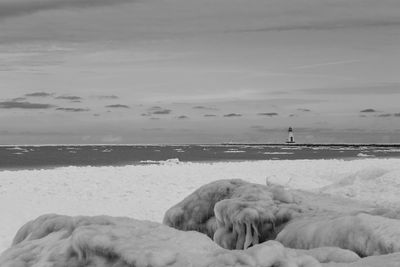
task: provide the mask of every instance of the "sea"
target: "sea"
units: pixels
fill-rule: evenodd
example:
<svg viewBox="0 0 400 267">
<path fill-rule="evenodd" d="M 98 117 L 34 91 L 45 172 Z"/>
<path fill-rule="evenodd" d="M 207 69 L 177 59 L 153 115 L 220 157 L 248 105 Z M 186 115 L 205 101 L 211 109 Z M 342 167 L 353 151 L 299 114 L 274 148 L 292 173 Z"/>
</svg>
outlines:
<svg viewBox="0 0 400 267">
<path fill-rule="evenodd" d="M 400 158 L 400 144 L 393 145 L 387 144 L 383 145 L 369 144 L 365 145 L 349 144 L 332 144 L 328 145 L 310 144 L 305 145 L 299 144 L 222 144 L 218 145 L 48 145 L 34 146 L 26 145 L 0 146 L 0 170 L 52 168 L 70 166 L 117 166 L 145 164 L 158 164 L 166 161 L 185 162 L 208 162 L 231 161 L 274 160 L 320 159 L 337 159 L 374 158 Z"/>
</svg>

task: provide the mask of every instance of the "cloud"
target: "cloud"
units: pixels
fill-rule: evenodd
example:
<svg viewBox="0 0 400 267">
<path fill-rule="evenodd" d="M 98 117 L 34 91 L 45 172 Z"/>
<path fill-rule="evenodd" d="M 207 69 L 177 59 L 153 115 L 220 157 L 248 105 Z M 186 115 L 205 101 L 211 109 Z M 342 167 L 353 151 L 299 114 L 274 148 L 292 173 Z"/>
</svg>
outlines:
<svg viewBox="0 0 400 267">
<path fill-rule="evenodd" d="M 378 84 L 368 85 L 350 86 L 337 88 L 339 87 L 315 88 L 309 88 L 305 89 L 297 90 L 297 92 L 303 92 L 307 94 L 315 94 L 322 95 L 326 94 L 331 95 L 356 95 L 360 94 L 367 95 L 381 95 L 400 94 L 399 86 L 400 88 L 400 83 L 376 83 Z"/>
<path fill-rule="evenodd" d="M 266 132 L 281 132 L 286 134 L 286 131 L 284 129 L 272 128 L 266 128 L 265 126 L 259 125 L 254 125 L 249 128 L 253 129 L 256 130 L 256 131 L 265 133 Z"/>
<path fill-rule="evenodd" d="M 218 110 L 217 108 L 204 106 L 198 105 L 200 106 L 195 106 L 191 107 L 194 109 L 205 110 Z"/>
<path fill-rule="evenodd" d="M 366 109 L 362 110 L 359 112 L 366 113 L 372 113 L 376 112 L 376 110 L 371 108 Z"/>
<path fill-rule="evenodd" d="M 113 105 L 108 105 L 105 107 L 110 108 L 131 108 L 129 106 L 121 104 L 111 104 Z"/>
<path fill-rule="evenodd" d="M 278 116 L 279 114 L 275 112 L 268 112 L 264 113 L 259 113 L 256 115 L 263 116 L 271 116 L 269 117 L 274 116 Z"/>
<path fill-rule="evenodd" d="M 225 114 L 224 117 L 241 117 L 242 115 L 243 114 L 233 113 L 228 113 L 230 114 Z"/>
<path fill-rule="evenodd" d="M 52 95 L 52 94 L 45 92 L 35 92 L 33 93 L 25 94 L 25 97 L 47 97 Z"/>
<path fill-rule="evenodd" d="M 396 117 L 400 117 L 400 113 L 391 113 L 393 114 L 389 113 L 386 113 L 382 114 L 376 115 L 376 117 L 393 117 L 391 116 Z"/>
<path fill-rule="evenodd" d="M 343 61 L 336 61 L 324 62 L 313 64 L 302 65 L 294 68 L 295 69 L 306 69 L 317 68 L 334 65 L 341 65 L 345 64 L 356 63 L 360 62 L 360 60 L 345 60 Z"/>
<path fill-rule="evenodd" d="M 124 139 L 120 136 L 108 135 L 110 136 L 105 136 L 101 138 L 102 143 L 103 142 L 110 143 L 115 143 L 120 142 Z"/>
<path fill-rule="evenodd" d="M 7 101 L 3 102 L 0 102 L 0 108 L 3 109 L 46 109 L 53 108 L 54 106 L 50 104 L 33 103 L 29 102 L 8 101 Z"/>
<path fill-rule="evenodd" d="M 160 131 L 164 131 L 166 129 L 158 127 L 156 128 L 142 128 L 143 131 L 156 131 L 156 132 Z"/>
<path fill-rule="evenodd" d="M 378 117 L 391 117 L 392 115 L 393 114 L 385 113 L 384 114 L 380 114 L 376 116 Z"/>
<path fill-rule="evenodd" d="M 180 115 L 182 116 L 178 116 L 177 119 L 188 119 L 189 117 L 185 115 Z"/>
<path fill-rule="evenodd" d="M 205 114 L 204 117 L 215 117 L 218 115 L 212 114 Z"/>
<path fill-rule="evenodd" d="M 91 109 L 77 108 L 58 108 L 55 110 L 70 112 L 85 112 L 90 110 Z"/>
<path fill-rule="evenodd" d="M 343 29 L 356 28 L 354 29 L 363 28 L 371 28 L 392 26 L 396 26 L 400 25 L 400 19 L 393 17 L 395 18 L 369 19 L 363 19 L 365 18 L 357 19 L 342 19 L 339 21 L 325 21 L 312 23 L 302 24 L 296 23 L 298 24 L 281 25 L 259 28 L 252 28 L 240 30 L 233 30 L 233 32 L 272 32 L 295 31 L 322 31 L 339 29 Z"/>
<path fill-rule="evenodd" d="M 147 115 L 142 114 L 142 116 L 151 116 L 152 114 L 157 115 L 164 115 L 169 114 L 173 111 L 172 110 L 163 108 L 159 106 L 154 106 L 150 108 L 149 107 L 147 114 Z"/>
<path fill-rule="evenodd" d="M 159 110 L 153 111 L 152 114 L 162 115 L 167 114 L 169 114 L 173 111 L 169 109 L 161 109 Z"/>
<path fill-rule="evenodd" d="M 27 99 L 23 97 L 16 97 L 18 98 L 14 98 L 10 101 L 15 102 L 25 101 Z"/>
<path fill-rule="evenodd" d="M 132 3 L 134 0 L 39 0 L 25 0 L 21 1 L 0 2 L 0 19 L 5 19 L 15 17 L 28 15 L 44 11 L 64 9 L 79 8 L 88 8 L 121 4 L 128 3 Z"/>
<path fill-rule="evenodd" d="M 55 98 L 57 99 L 70 100 L 72 101 L 81 100 L 82 98 L 78 96 L 59 96 Z"/>
<path fill-rule="evenodd" d="M 95 98 L 102 99 L 119 99 L 119 97 L 115 95 L 99 95 L 94 97 L 97 97 Z"/>
</svg>

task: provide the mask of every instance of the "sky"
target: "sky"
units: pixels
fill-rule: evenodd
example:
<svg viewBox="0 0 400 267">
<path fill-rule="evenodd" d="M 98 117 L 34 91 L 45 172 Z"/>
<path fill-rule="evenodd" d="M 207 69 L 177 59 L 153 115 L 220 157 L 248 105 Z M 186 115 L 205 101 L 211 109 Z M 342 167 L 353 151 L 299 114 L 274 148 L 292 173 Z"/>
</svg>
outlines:
<svg viewBox="0 0 400 267">
<path fill-rule="evenodd" d="M 241 142 L 258 143 L 273 143 L 286 141 L 288 127 L 293 126 L 296 141 L 300 143 L 400 143 L 400 8 L 400 0 L 132 0 L 0 0 L 0 144 L 161 144 Z"/>
</svg>

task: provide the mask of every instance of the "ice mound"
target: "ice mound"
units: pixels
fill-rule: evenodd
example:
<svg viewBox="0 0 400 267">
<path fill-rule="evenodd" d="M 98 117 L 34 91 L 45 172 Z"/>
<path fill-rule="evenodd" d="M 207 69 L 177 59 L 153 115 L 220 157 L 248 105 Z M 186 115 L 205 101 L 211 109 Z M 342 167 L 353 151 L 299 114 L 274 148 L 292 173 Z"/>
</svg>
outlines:
<svg viewBox="0 0 400 267">
<path fill-rule="evenodd" d="M 276 234 L 275 227 L 291 219 L 293 216 L 301 211 L 300 206 L 294 205 L 294 196 L 288 192 L 277 186 L 271 187 L 249 183 L 238 179 L 234 180 L 224 180 L 216 181 L 201 187 L 178 204 L 167 211 L 163 221 L 167 225 L 182 230 L 195 230 L 206 234 L 223 247 L 229 249 L 245 249 L 251 246 L 267 240 L 274 239 Z"/>
<path fill-rule="evenodd" d="M 375 216 L 363 213 L 355 214 L 335 214 L 329 213 L 298 218 L 288 223 L 275 239 L 290 247 L 306 249 L 327 246 L 331 246 L 345 248 L 353 251 L 361 256 L 365 256 L 387 254 L 400 251 L 400 221 L 396 219 L 392 219 L 380 216 Z"/>
<path fill-rule="evenodd" d="M 370 167 L 342 177 L 337 181 L 328 186 L 323 187 L 318 191 L 334 195 L 341 196 L 365 201 L 387 206 L 397 206 L 398 200 L 398 193 L 400 189 L 400 170 L 389 170 L 381 168 Z"/>
<path fill-rule="evenodd" d="M 203 186 L 166 212 L 164 219 L 164 224 L 182 230 L 195 230 L 204 233 L 213 238 L 216 243 L 227 249 L 244 249 L 268 240 L 276 240 L 289 247 L 300 249 L 308 249 L 322 247 L 338 247 L 351 250 L 362 256 L 400 252 L 400 222 L 398 213 L 393 210 L 377 209 L 345 199 L 339 199 L 326 195 L 321 195 L 296 191 L 289 191 L 280 186 L 268 184 L 267 186 L 249 183 L 241 180 L 221 180 Z"/>
<path fill-rule="evenodd" d="M 184 232 L 156 223 L 125 218 L 104 216 L 90 217 L 74 217 L 55 215 L 44 215 L 34 220 L 29 222 L 22 227 L 15 237 L 13 246 L 0 255 L 0 267 L 53 267 L 57 266 L 80 267 L 84 266 L 109 267 L 131 267 L 198 266 L 238 266 L 270 267 L 275 266 L 306 267 L 321 267 L 320 263 L 314 258 L 305 253 L 284 248 L 279 242 L 271 241 L 253 247 L 245 251 L 230 251 L 219 247 L 206 236 L 196 232 Z"/>
</svg>

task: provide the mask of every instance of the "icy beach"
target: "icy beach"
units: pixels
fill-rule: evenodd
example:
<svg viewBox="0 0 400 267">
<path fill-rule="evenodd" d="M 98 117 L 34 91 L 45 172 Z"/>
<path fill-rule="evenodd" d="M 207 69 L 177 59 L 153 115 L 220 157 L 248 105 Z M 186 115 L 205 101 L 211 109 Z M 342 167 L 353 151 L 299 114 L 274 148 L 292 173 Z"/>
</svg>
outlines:
<svg viewBox="0 0 400 267">
<path fill-rule="evenodd" d="M 150 221 L 161 222 L 166 211 L 202 185 L 216 180 L 237 178 L 250 182 L 264 185 L 268 182 L 281 185 L 290 189 L 299 189 L 316 193 L 323 193 L 361 201 L 369 206 L 397 207 L 400 202 L 399 190 L 400 186 L 400 159 L 359 159 L 357 160 L 288 160 L 200 163 L 183 163 L 173 160 L 163 162 L 159 164 L 153 164 L 117 167 L 68 167 L 52 169 L 7 171 L 0 171 L 0 209 L 2 213 L 0 220 L 0 252 L 9 247 L 16 232 L 26 222 L 46 213 L 56 213 L 74 216 L 79 215 L 91 216 L 104 214 L 112 216 L 121 216 Z"/>
</svg>

